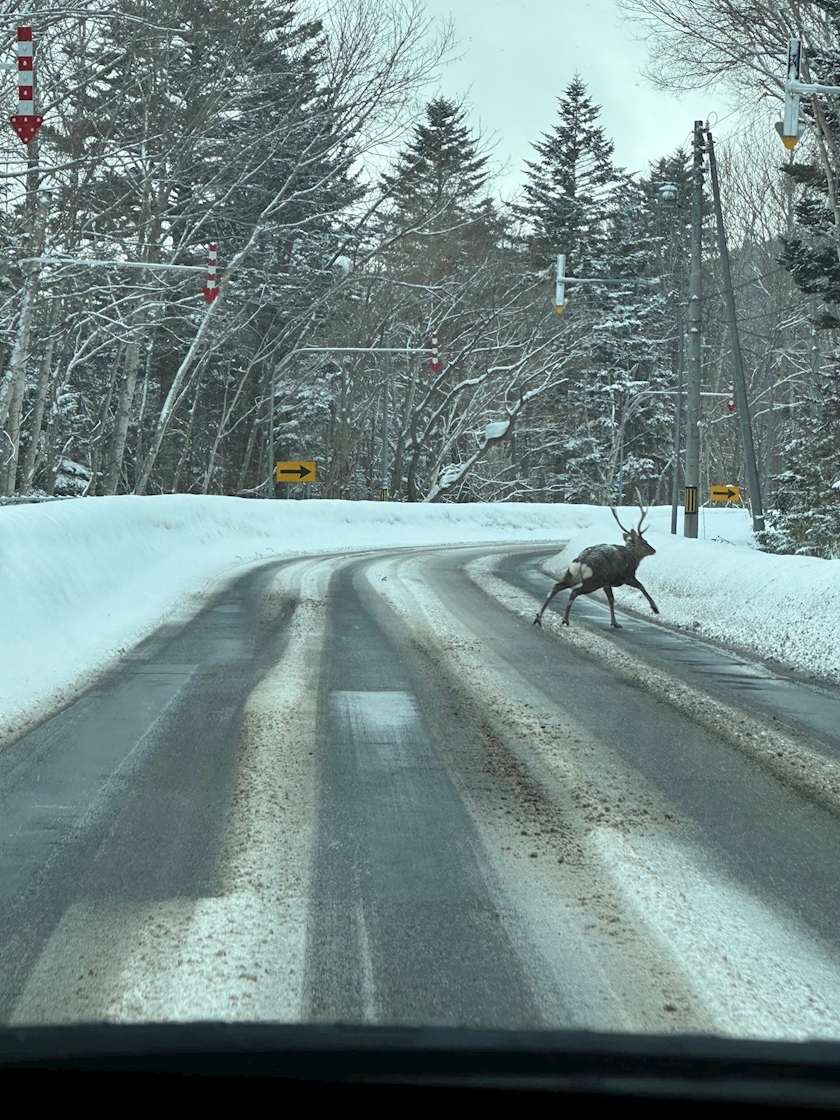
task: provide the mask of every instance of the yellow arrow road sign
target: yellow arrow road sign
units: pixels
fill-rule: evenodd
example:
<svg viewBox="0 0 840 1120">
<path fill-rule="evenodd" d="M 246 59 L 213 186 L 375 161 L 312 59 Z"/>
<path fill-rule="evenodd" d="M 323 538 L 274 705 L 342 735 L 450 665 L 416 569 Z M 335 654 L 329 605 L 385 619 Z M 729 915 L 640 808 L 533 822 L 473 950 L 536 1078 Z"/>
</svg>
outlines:
<svg viewBox="0 0 840 1120">
<path fill-rule="evenodd" d="M 316 478 L 316 463 L 312 461 L 277 461 L 275 471 L 275 478 L 278 483 L 314 482 Z"/>
<path fill-rule="evenodd" d="M 719 485 L 710 487 L 710 499 L 713 501 L 740 501 L 740 487 L 735 485 Z"/>
</svg>

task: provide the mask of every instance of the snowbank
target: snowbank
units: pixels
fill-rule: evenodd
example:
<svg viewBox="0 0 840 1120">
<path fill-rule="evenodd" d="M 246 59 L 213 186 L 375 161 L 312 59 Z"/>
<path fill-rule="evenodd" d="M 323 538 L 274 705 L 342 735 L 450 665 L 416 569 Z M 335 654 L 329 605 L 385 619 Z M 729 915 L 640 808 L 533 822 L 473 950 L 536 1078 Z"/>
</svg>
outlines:
<svg viewBox="0 0 840 1120">
<path fill-rule="evenodd" d="M 589 523 L 585 509 L 565 514 L 563 507 L 514 505 L 432 506 L 371 502 L 257 500 L 175 495 L 155 497 L 84 498 L 57 502 L 0 507 L 0 736 L 15 730 L 39 710 L 55 705 L 162 623 L 195 610 L 209 584 L 222 574 L 254 561 L 288 554 L 410 545 L 557 539 Z"/>
<path fill-rule="evenodd" d="M 340 550 L 467 543 L 572 540 L 571 553 L 594 541 L 620 539 L 608 510 L 589 506 L 494 504 L 428 506 L 372 502 L 254 500 L 174 495 L 157 497 L 91 498 L 0 508 L 0 736 L 16 730 L 41 710 L 60 702 L 160 624 L 194 612 L 211 583 L 226 572 L 275 556 Z M 699 621 L 703 634 L 735 641 L 797 667 L 840 678 L 840 653 L 836 640 L 840 618 L 840 561 L 766 556 L 749 547 L 749 523 L 743 511 L 721 510 L 705 514 L 704 533 L 731 542 L 689 541 L 669 536 L 669 509 L 652 510 L 650 538 L 659 552 L 645 561 L 640 573 L 668 621 L 690 627 Z"/>
<path fill-rule="evenodd" d="M 753 548 L 749 517 L 743 510 L 706 510 L 701 513 L 701 539 L 692 540 L 670 535 L 670 509 L 659 508 L 652 511 L 644 534 L 658 552 L 642 561 L 638 575 L 660 608 L 660 620 L 710 638 L 732 643 L 786 666 L 840 683 L 840 560 L 764 554 Z M 605 540 L 617 540 L 617 528 L 608 509 L 593 509 L 592 523 L 570 539 L 562 552 L 545 566 L 552 572 L 563 569 L 584 547 Z M 616 601 L 645 613 L 649 610 L 640 592 L 623 587 L 616 591 Z M 637 523 L 628 510 L 622 521 L 628 527 Z"/>
</svg>

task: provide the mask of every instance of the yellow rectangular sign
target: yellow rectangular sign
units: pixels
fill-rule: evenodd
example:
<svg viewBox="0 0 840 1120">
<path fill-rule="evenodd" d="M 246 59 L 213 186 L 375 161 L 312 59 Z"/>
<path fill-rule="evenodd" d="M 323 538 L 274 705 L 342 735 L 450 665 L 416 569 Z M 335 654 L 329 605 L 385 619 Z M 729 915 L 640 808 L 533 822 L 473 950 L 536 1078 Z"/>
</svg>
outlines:
<svg viewBox="0 0 840 1120">
<path fill-rule="evenodd" d="M 710 499 L 713 501 L 723 502 L 732 501 L 740 501 L 740 487 L 736 485 L 718 485 L 710 487 Z"/>
<path fill-rule="evenodd" d="M 275 478 L 278 483 L 314 482 L 316 478 L 316 463 L 312 461 L 277 461 L 275 472 Z"/>
</svg>

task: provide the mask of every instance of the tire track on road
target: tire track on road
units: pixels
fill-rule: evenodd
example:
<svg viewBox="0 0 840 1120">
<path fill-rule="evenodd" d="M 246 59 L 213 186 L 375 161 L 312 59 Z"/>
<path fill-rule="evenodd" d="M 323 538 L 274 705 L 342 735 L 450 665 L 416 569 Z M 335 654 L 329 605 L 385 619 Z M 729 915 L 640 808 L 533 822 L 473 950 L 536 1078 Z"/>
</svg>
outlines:
<svg viewBox="0 0 840 1120">
<path fill-rule="evenodd" d="M 339 560 L 316 559 L 284 565 L 260 605 L 263 630 L 282 622 L 289 637 L 282 657 L 263 677 L 244 703 L 242 741 L 229 828 L 222 849 L 218 893 L 211 896 L 170 898 L 143 904 L 80 900 L 68 908 L 34 966 L 12 1016 L 13 1023 L 70 1022 L 86 1019 L 132 1022 L 204 1019 L 296 1021 L 300 1020 L 308 904 L 308 879 L 315 814 L 314 724 L 317 675 L 323 646 L 328 575 Z"/>
<path fill-rule="evenodd" d="M 383 562 L 370 580 L 468 704 L 494 726 L 509 755 L 541 780 L 547 799 L 563 807 L 573 859 L 566 857 L 547 888 L 566 921 L 576 883 L 580 888 L 581 917 L 590 916 L 590 948 L 597 946 L 608 975 L 620 972 L 621 940 L 631 945 L 629 968 L 658 991 L 665 975 L 686 995 L 669 1003 L 673 1028 L 780 1038 L 840 1034 L 840 957 L 835 918 L 838 900 L 831 852 L 839 840 L 836 820 L 796 798 L 672 709 L 615 676 L 578 647 L 539 633 L 474 587 L 468 594 L 445 558 Z M 503 867 L 501 833 L 485 842 L 496 854 L 505 888 L 517 894 L 516 867 Z M 597 932 L 610 925 L 623 931 L 611 947 Z M 489 821 L 493 811 L 478 798 L 475 819 Z M 520 910 L 527 915 L 530 893 L 519 889 Z M 557 852 L 557 839 L 540 837 L 549 853 Z M 674 751 L 659 740 L 670 726 Z M 710 912 L 709 899 L 718 897 L 722 904 Z M 657 811 L 638 812 L 654 803 Z"/>
</svg>

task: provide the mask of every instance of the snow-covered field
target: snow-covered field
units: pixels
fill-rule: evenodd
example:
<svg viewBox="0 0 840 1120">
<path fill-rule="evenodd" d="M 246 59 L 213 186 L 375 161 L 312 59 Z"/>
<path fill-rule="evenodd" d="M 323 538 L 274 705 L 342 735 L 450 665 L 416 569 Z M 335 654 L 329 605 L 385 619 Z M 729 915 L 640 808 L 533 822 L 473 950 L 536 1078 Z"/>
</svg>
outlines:
<svg viewBox="0 0 840 1120">
<path fill-rule="evenodd" d="M 506 504 L 440 505 L 329 501 L 263 501 L 173 494 L 159 497 L 92 498 L 0 508 L 0 736 L 13 732 L 41 711 L 62 701 L 163 622 L 189 617 L 223 576 L 268 558 L 338 550 L 501 542 L 569 542 L 557 566 L 592 542 L 621 539 L 609 510 L 588 506 Z M 670 536 L 670 508 L 652 509 L 648 536 L 658 553 L 644 561 L 639 574 L 660 607 L 662 620 L 706 636 L 733 642 L 792 667 L 840 682 L 840 561 L 764 555 L 751 547 L 748 515 L 738 510 L 702 511 L 700 541 Z M 619 601 L 647 610 L 640 593 L 622 589 Z M 624 524 L 634 523 L 635 507 L 621 511 Z"/>
</svg>

